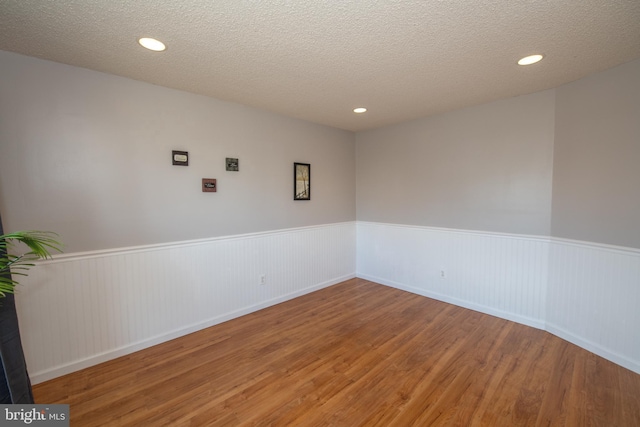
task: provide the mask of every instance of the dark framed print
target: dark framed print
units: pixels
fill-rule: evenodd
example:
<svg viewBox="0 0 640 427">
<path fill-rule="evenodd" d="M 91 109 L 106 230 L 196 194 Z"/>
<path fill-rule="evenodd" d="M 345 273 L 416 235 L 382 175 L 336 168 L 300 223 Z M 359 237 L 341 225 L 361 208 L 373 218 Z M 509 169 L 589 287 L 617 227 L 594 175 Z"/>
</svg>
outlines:
<svg viewBox="0 0 640 427">
<path fill-rule="evenodd" d="M 188 152 L 184 151 L 179 151 L 173 150 L 172 153 L 172 165 L 184 166 L 188 166 Z"/>
<path fill-rule="evenodd" d="M 294 200 L 310 200 L 310 164 L 296 162 L 294 165 Z"/>
<path fill-rule="evenodd" d="M 216 179 L 206 178 L 202 178 L 202 192 L 217 192 L 217 181 Z"/>
<path fill-rule="evenodd" d="M 226 158 L 226 171 L 239 171 L 239 159 L 237 158 Z"/>
</svg>

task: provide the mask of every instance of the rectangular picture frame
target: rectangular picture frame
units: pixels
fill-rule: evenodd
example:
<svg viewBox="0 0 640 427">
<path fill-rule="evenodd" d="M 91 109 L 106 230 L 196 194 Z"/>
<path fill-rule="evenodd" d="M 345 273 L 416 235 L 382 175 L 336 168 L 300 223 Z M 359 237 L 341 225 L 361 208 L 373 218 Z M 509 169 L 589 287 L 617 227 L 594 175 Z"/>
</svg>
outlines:
<svg viewBox="0 0 640 427">
<path fill-rule="evenodd" d="M 188 152 L 186 151 L 182 151 L 172 150 L 172 165 L 183 166 L 187 166 L 189 165 L 188 156 Z"/>
<path fill-rule="evenodd" d="M 303 200 L 310 200 L 310 164 L 304 163 L 294 162 L 294 201 Z"/>
<path fill-rule="evenodd" d="M 226 171 L 239 171 L 239 159 L 237 158 L 226 158 L 225 162 L 226 166 Z"/>
<path fill-rule="evenodd" d="M 217 192 L 217 179 L 207 178 L 202 178 L 202 192 Z"/>
</svg>

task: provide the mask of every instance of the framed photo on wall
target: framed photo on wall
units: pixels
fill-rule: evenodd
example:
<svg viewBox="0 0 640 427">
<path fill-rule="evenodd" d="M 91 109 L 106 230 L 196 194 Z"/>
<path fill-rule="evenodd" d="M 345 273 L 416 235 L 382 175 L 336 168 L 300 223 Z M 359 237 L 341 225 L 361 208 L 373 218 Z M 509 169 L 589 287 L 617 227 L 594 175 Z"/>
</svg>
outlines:
<svg viewBox="0 0 640 427">
<path fill-rule="evenodd" d="M 310 200 L 310 164 L 296 162 L 294 165 L 294 200 Z"/>
<path fill-rule="evenodd" d="M 226 158 L 226 171 L 239 171 L 239 159 L 237 158 Z"/>
</svg>

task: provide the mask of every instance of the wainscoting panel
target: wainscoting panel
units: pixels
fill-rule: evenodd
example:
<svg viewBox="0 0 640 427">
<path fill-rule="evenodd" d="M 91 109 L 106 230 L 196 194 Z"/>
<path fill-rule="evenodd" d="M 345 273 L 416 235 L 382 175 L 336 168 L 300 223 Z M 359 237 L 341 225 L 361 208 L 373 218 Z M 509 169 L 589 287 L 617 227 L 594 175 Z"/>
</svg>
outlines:
<svg viewBox="0 0 640 427">
<path fill-rule="evenodd" d="M 558 336 L 640 374 L 640 250 L 553 238 L 364 222 L 357 222 L 357 276 L 401 289 L 549 331 Z"/>
<path fill-rule="evenodd" d="M 411 226 L 358 222 L 357 229 L 357 275 L 367 279 L 535 327 L 544 328 L 548 255 L 548 239 L 522 236 Z"/>
<path fill-rule="evenodd" d="M 36 383 L 154 345 L 348 279 L 355 276 L 356 232 L 355 222 L 350 222 L 245 235 L 88 253 L 61 255 L 52 260 L 39 263 L 21 283 L 17 299 L 22 340 L 32 381 Z M 260 284 L 262 274 L 266 279 L 266 284 Z"/>
<path fill-rule="evenodd" d="M 640 250 L 617 247 L 558 239 L 551 239 L 547 312 L 547 330 L 577 345 L 640 374 Z"/>
<path fill-rule="evenodd" d="M 640 374 L 640 251 L 561 239 L 363 222 L 351 222 L 195 241 L 58 256 L 54 260 L 39 263 L 27 278 L 22 278 L 17 297 L 22 339 L 32 380 L 36 383 L 136 351 L 357 276 L 401 289 L 546 330 Z M 266 284 L 260 286 L 260 276 L 265 274 Z"/>
</svg>

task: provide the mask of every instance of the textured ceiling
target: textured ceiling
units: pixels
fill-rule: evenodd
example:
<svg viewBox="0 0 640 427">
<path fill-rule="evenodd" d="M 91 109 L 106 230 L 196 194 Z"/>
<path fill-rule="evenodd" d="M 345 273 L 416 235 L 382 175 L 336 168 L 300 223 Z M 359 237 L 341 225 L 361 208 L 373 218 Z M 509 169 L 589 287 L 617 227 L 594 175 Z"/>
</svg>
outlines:
<svg viewBox="0 0 640 427">
<path fill-rule="evenodd" d="M 354 131 L 370 129 L 467 106 L 550 88 L 640 57 L 640 0 L 342 0 L 215 0 L 0 0 L 0 50 L 7 50 L 245 104 L 318 123 Z M 165 53 L 154 53 L 141 48 L 136 41 L 141 36 L 157 37 L 169 46 Z M 526 68 L 515 64 L 520 57 L 540 52 L 547 56 L 541 63 Z M 370 111 L 360 116 L 351 112 L 355 106 L 366 106 Z"/>
</svg>

